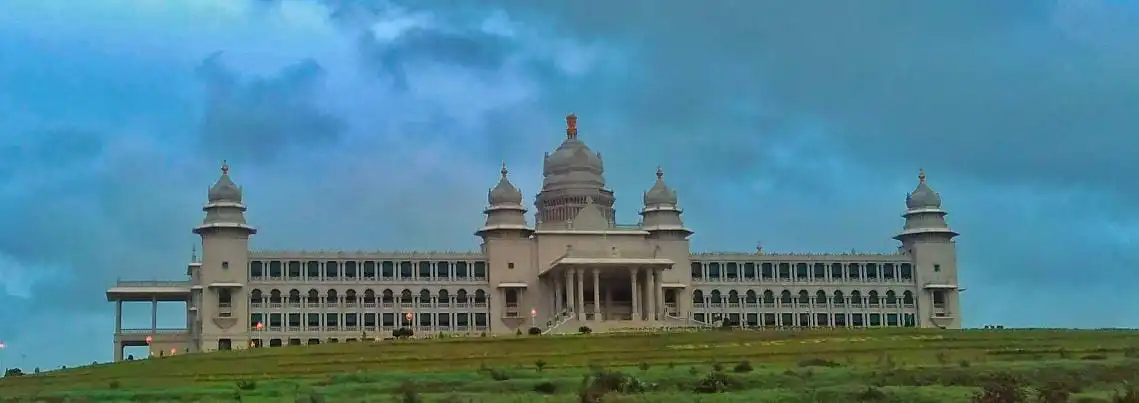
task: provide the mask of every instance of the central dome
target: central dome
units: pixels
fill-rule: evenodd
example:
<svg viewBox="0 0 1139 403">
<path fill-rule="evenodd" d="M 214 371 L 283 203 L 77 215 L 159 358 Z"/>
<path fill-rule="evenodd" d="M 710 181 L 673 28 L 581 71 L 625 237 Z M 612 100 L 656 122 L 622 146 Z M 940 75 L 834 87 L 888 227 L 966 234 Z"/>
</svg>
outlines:
<svg viewBox="0 0 1139 403">
<path fill-rule="evenodd" d="M 553 153 L 546 155 L 543 166 L 544 179 L 543 184 L 544 189 L 567 186 L 581 186 L 593 188 L 603 188 L 605 183 L 603 178 L 604 168 L 602 160 L 599 154 L 593 151 L 583 142 L 577 138 L 576 117 L 572 114 L 566 117 L 567 125 L 566 138 L 563 142 Z"/>
</svg>

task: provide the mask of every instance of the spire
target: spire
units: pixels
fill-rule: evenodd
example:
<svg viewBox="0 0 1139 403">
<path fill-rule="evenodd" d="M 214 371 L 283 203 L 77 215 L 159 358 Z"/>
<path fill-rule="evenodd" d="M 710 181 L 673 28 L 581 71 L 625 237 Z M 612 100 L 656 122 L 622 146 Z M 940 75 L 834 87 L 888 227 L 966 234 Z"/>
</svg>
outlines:
<svg viewBox="0 0 1139 403">
<path fill-rule="evenodd" d="M 501 164 L 501 171 L 500 169 L 501 176 L 504 180 L 507 176 L 508 172 L 505 161 L 503 160 Z"/>
<path fill-rule="evenodd" d="M 574 113 L 570 113 L 570 114 L 566 116 L 566 125 L 567 123 L 566 131 L 567 139 L 576 139 L 577 135 L 577 118 Z"/>
<path fill-rule="evenodd" d="M 676 192 L 669 188 L 663 179 L 664 171 L 659 165 L 656 171 L 656 180 L 653 186 L 644 195 L 644 206 L 661 205 L 670 205 L 675 206 L 677 202 Z"/>
<path fill-rule="evenodd" d="M 911 193 L 907 195 L 906 204 L 908 209 L 937 208 L 941 208 L 941 200 L 940 195 L 929 186 L 926 180 L 926 175 L 923 169 L 919 169 L 918 178 L 919 182 L 916 187 Z"/>
<path fill-rule="evenodd" d="M 192 250 L 191 263 L 195 263 L 198 262 L 197 251 L 197 246 L 196 244 L 192 246 Z"/>
<path fill-rule="evenodd" d="M 213 186 L 209 189 L 208 196 L 210 202 L 230 202 L 241 203 L 242 199 L 242 193 L 240 188 L 234 183 L 229 175 L 229 165 L 224 159 L 221 168 L 221 176 Z"/>
</svg>

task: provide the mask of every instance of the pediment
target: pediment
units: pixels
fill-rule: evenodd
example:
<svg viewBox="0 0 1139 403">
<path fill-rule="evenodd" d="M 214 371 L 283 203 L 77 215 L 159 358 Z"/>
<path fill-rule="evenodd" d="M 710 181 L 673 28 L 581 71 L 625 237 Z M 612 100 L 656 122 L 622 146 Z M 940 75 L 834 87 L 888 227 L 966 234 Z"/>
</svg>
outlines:
<svg viewBox="0 0 1139 403">
<path fill-rule="evenodd" d="M 610 224 L 608 220 L 600 207 L 590 198 L 587 203 L 578 213 L 574 218 L 572 222 L 572 229 L 588 231 L 593 230 L 605 230 L 610 228 Z"/>
</svg>

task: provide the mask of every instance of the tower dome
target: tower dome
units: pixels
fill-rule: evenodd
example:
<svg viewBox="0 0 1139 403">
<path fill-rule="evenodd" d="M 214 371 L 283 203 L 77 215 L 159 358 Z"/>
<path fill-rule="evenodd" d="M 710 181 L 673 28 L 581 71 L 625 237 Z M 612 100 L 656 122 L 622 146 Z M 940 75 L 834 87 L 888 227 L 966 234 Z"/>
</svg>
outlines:
<svg viewBox="0 0 1139 403">
<path fill-rule="evenodd" d="M 546 156 L 543 165 L 544 182 L 542 187 L 547 188 L 566 186 L 604 187 L 604 182 L 603 174 L 604 170 L 603 162 L 599 154 L 593 151 L 582 141 L 578 139 L 576 126 L 577 118 L 573 113 L 566 117 L 566 138 L 563 142 L 553 153 Z"/>
<path fill-rule="evenodd" d="M 242 203 L 242 191 L 232 180 L 228 174 L 229 168 L 227 163 L 223 162 L 221 169 L 222 175 L 212 187 L 208 190 L 208 201 L 212 203 L 217 202 L 227 202 Z"/>
<path fill-rule="evenodd" d="M 650 190 L 645 193 L 643 199 L 645 206 L 662 205 L 676 205 L 678 200 L 676 192 L 668 187 L 663 180 L 663 169 L 658 166 L 656 173 L 657 180 Z"/>
<path fill-rule="evenodd" d="M 942 202 L 939 194 L 932 189 L 926 182 L 926 178 L 924 170 L 920 170 L 918 175 L 919 183 L 915 189 L 906 197 L 906 205 L 908 209 L 940 208 Z"/>
<path fill-rule="evenodd" d="M 490 205 L 505 204 L 514 204 L 521 205 L 523 200 L 523 195 L 507 178 L 508 171 L 504 161 L 500 170 L 501 176 L 500 180 L 496 186 L 488 192 L 488 202 Z"/>
</svg>

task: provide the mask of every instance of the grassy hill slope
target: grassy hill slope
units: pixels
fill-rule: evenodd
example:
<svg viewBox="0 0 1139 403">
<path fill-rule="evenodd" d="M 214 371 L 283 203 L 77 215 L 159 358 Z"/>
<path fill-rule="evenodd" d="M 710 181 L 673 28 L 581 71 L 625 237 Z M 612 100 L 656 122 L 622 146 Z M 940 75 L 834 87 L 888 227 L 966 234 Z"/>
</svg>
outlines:
<svg viewBox="0 0 1139 403">
<path fill-rule="evenodd" d="M 1053 389 L 1108 403 L 1125 382 L 1139 376 L 1139 332 L 1058 330 L 938 331 L 904 329 L 875 330 L 735 331 L 642 335 L 602 335 L 425 340 L 270 348 L 176 356 L 61 370 L 0 380 L 0 401 L 132 401 L 275 402 L 310 401 L 579 402 L 587 393 L 605 394 L 607 401 L 682 402 L 774 401 L 835 402 L 877 401 L 936 402 L 966 401 L 1000 376 L 1012 376 L 999 382 L 1020 384 L 1029 395 Z"/>
</svg>

